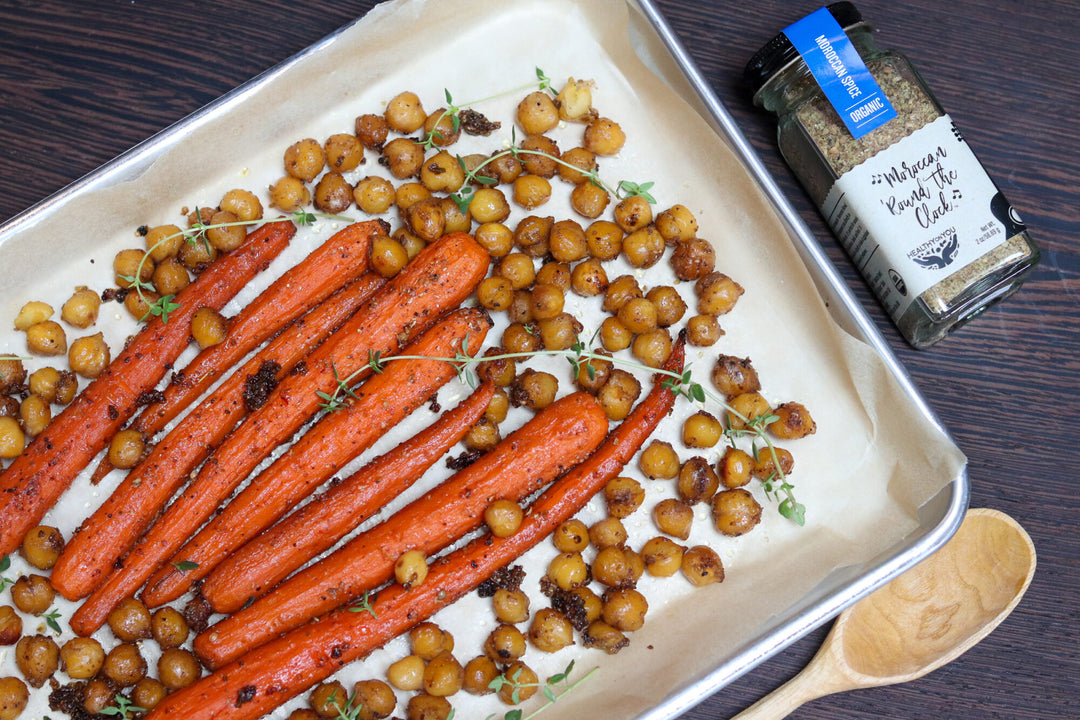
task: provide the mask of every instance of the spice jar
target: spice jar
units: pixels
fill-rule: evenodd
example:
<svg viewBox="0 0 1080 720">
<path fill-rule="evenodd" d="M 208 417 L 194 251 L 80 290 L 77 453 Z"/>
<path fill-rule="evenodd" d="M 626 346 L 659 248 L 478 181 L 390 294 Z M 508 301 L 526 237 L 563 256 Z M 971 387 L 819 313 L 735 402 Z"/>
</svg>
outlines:
<svg viewBox="0 0 1080 720">
<path fill-rule="evenodd" d="M 778 115 L 779 150 L 905 338 L 916 348 L 925 348 L 1018 289 L 1040 255 L 1015 211 L 990 179 L 960 133 L 907 59 L 899 52 L 877 48 L 869 26 L 852 3 L 840 1 L 795 22 L 763 47 L 746 65 L 745 78 L 756 103 Z"/>
</svg>

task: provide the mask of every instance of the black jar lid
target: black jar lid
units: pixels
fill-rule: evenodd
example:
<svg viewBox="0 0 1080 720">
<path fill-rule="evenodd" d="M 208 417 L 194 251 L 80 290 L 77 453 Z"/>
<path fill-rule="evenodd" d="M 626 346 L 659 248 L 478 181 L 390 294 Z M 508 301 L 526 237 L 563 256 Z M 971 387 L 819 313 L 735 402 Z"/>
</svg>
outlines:
<svg viewBox="0 0 1080 720">
<path fill-rule="evenodd" d="M 753 56 L 744 68 L 744 81 L 752 94 L 756 94 L 771 77 L 799 57 L 798 51 L 784 34 L 780 33 L 773 38 Z M 830 4 L 827 9 L 841 27 L 846 30 L 862 21 L 862 16 L 853 3 L 844 1 Z"/>
</svg>

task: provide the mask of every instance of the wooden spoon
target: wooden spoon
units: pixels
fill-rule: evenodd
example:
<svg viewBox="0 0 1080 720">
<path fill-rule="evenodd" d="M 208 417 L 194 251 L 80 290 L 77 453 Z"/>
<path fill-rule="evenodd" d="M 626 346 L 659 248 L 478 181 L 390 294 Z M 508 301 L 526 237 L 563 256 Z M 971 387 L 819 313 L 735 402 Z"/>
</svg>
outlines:
<svg viewBox="0 0 1080 720">
<path fill-rule="evenodd" d="M 1014 608 L 1030 584 L 1036 565 L 1035 549 L 1029 535 L 1011 517 L 992 509 L 970 509 L 956 534 L 939 551 L 840 614 L 819 652 L 802 672 L 733 720 L 781 719 L 807 701 L 837 692 L 911 681 L 955 659 L 991 632 Z"/>
</svg>

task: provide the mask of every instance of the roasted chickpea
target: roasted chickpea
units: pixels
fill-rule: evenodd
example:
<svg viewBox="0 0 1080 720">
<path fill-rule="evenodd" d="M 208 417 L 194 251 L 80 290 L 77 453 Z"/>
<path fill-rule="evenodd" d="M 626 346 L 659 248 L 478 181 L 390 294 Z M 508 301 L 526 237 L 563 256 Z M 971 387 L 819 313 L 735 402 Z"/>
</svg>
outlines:
<svg viewBox="0 0 1080 720">
<path fill-rule="evenodd" d="M 27 374 L 24 366 L 22 360 L 14 358 L 5 358 L 0 360 L 0 394 L 6 394 L 20 391 L 22 384 L 27 380 Z"/>
<path fill-rule="evenodd" d="M 200 348 L 204 349 L 221 343 L 226 339 L 228 332 L 228 321 L 220 312 L 213 308 L 204 306 L 197 309 L 192 316 L 191 327 L 191 334 Z"/>
<path fill-rule="evenodd" d="M 199 276 L 220 254 L 216 247 L 203 242 L 189 243 L 185 242 L 178 253 L 177 258 L 189 272 Z"/>
<path fill-rule="evenodd" d="M 28 576 L 20 576 L 11 587 L 11 599 L 16 608 L 22 612 L 34 615 L 40 615 L 46 612 L 52 604 L 56 594 L 47 577 L 35 573 Z"/>
<path fill-rule="evenodd" d="M 793 471 L 794 459 L 791 453 L 784 448 L 774 447 L 759 451 L 752 470 L 753 476 L 763 481 L 777 475 L 777 459 L 781 470 L 786 475 Z M 772 457 L 775 452 L 776 460 Z"/>
<path fill-rule="evenodd" d="M 54 675 L 59 665 L 59 648 L 52 638 L 42 635 L 35 635 L 22 637 L 16 644 L 15 653 L 15 660 L 17 666 L 29 685 L 35 688 L 39 688 Z"/>
<path fill-rule="evenodd" d="M 576 317 L 567 312 L 563 312 L 553 318 L 538 320 L 538 325 L 541 341 L 546 350 L 566 350 L 571 348 L 575 343 L 583 327 Z"/>
<path fill-rule="evenodd" d="M 679 322 L 687 311 L 687 305 L 677 291 L 672 286 L 659 286 L 651 289 L 646 293 L 646 298 L 656 307 L 657 317 L 657 325 L 661 327 L 669 327 Z"/>
<path fill-rule="evenodd" d="M 177 255 L 185 241 L 183 233 L 179 227 L 173 224 L 167 224 L 151 228 L 146 234 L 144 239 L 146 250 L 150 260 L 156 263 Z M 131 276 L 135 273 L 126 273 Z"/>
<path fill-rule="evenodd" d="M 627 517 L 639 508 L 644 501 L 645 494 L 643 488 L 637 480 L 627 477 L 615 477 L 605 485 L 604 495 L 609 515 L 618 518 L 623 518 Z"/>
<path fill-rule="evenodd" d="M 484 520 L 493 535 L 497 537 L 508 537 L 518 531 L 523 520 L 524 514 L 519 504 L 509 499 L 498 499 L 489 504 L 484 510 Z"/>
<path fill-rule="evenodd" d="M 338 214 L 344 212 L 352 205 L 354 197 L 353 187 L 340 172 L 334 170 L 328 172 L 321 177 L 315 187 L 313 198 L 314 204 L 319 211 L 330 214 Z"/>
<path fill-rule="evenodd" d="M 508 353 L 530 353 L 541 349 L 542 345 L 537 331 L 534 325 L 526 325 L 520 322 L 510 323 L 503 333 L 501 343 Z M 513 394 L 510 399 L 513 405 Z"/>
<path fill-rule="evenodd" d="M 420 693 L 410 698 L 406 705 L 406 720 L 449 720 L 452 710 L 451 704 L 443 697 L 432 696 L 426 693 Z"/>
<path fill-rule="evenodd" d="M 698 297 L 697 309 L 699 313 L 719 316 L 731 311 L 744 291 L 741 285 L 723 273 L 712 272 L 701 277 L 695 284 L 695 291 Z"/>
<path fill-rule="evenodd" d="M 529 639 L 536 648 L 544 652 L 556 652 L 574 643 L 573 628 L 568 619 L 561 613 L 551 608 L 542 608 L 537 612 L 529 629 Z"/>
<path fill-rule="evenodd" d="M 431 192 L 422 184 L 418 182 L 404 182 L 395 189 L 395 204 L 402 218 L 408 221 L 408 211 L 415 203 L 432 198 Z"/>
<path fill-rule="evenodd" d="M 395 562 L 394 569 L 395 578 L 398 583 L 407 589 L 422 584 L 427 577 L 428 569 L 427 560 L 425 554 L 419 550 L 411 549 L 401 554 Z"/>
<path fill-rule="evenodd" d="M 371 246 L 371 266 L 373 270 L 383 277 L 393 277 L 409 262 L 409 255 L 402 243 L 384 235 L 373 239 Z"/>
<path fill-rule="evenodd" d="M 526 174 L 518 177 L 513 184 L 513 201 L 527 210 L 531 210 L 540 206 L 547 202 L 551 196 L 551 184 L 546 178 L 536 175 Z"/>
<path fill-rule="evenodd" d="M 413 234 L 430 243 L 438 239 L 445 233 L 446 219 L 441 202 L 438 198 L 428 197 L 412 203 L 405 212 L 405 218 Z"/>
<path fill-rule="evenodd" d="M 55 527 L 43 525 L 39 525 L 28 531 L 24 537 L 20 549 L 20 553 L 24 559 L 37 569 L 48 570 L 52 568 L 64 546 L 65 542 L 62 533 Z"/>
<path fill-rule="evenodd" d="M 261 219 L 263 215 L 262 203 L 254 193 L 243 189 L 232 189 L 225 193 L 220 204 L 220 209 L 234 214 L 241 222 L 250 222 Z"/>
<path fill-rule="evenodd" d="M 641 384 L 633 375 L 623 369 L 614 369 L 609 376 L 608 380 L 598 392 L 596 397 L 605 413 L 610 420 L 616 421 L 623 420 L 629 414 L 641 391 Z"/>
<path fill-rule="evenodd" d="M 168 693 L 168 689 L 158 680 L 153 678 L 145 677 L 136 683 L 131 692 L 132 704 L 152 711 L 165 697 Z"/>
<path fill-rule="evenodd" d="M 21 618 L 12 606 L 0 606 L 0 646 L 7 646 L 14 645 L 22 635 L 23 624 Z"/>
<path fill-rule="evenodd" d="M 152 291 L 144 290 L 141 294 L 136 292 L 131 292 L 127 293 L 124 299 L 124 305 L 130 315 L 141 323 L 151 318 L 150 305 L 157 302 L 160 298 L 158 294 Z"/>
<path fill-rule="evenodd" d="M 427 118 L 427 114 L 424 110 L 419 97 L 416 93 L 409 91 L 404 91 L 392 98 L 387 104 L 384 116 L 390 128 L 400 133 L 405 134 L 413 133 L 422 127 Z"/>
<path fill-rule="evenodd" d="M 526 652 L 526 642 L 524 634 L 511 624 L 501 624 L 488 635 L 483 647 L 486 655 L 500 664 L 506 664 L 521 657 Z"/>
<path fill-rule="evenodd" d="M 423 676 L 426 665 L 425 660 L 414 653 L 392 663 L 387 669 L 387 678 L 390 684 L 401 691 L 413 691 L 420 690 L 423 686 Z"/>
<path fill-rule="evenodd" d="M 598 520 L 589 527 L 588 534 L 590 543 L 598 549 L 621 546 L 627 541 L 628 533 L 622 521 L 618 517 L 611 516 Z"/>
<path fill-rule="evenodd" d="M 602 309 L 609 313 L 616 313 L 631 299 L 645 297 L 636 279 L 630 275 L 622 275 L 612 280 L 605 294 Z"/>
<path fill-rule="evenodd" d="M 657 536 L 646 542 L 642 549 L 642 554 L 646 570 L 651 575 L 657 577 L 668 577 L 678 572 L 681 567 L 684 548 L 668 538 L 661 536 Z"/>
<path fill-rule="evenodd" d="M 589 545 L 589 534 L 587 526 L 579 519 L 570 519 L 560 524 L 553 534 L 552 539 L 556 549 L 565 553 L 582 551 Z"/>
<path fill-rule="evenodd" d="M 192 684 L 201 676 L 202 669 L 198 660 L 190 651 L 180 648 L 167 648 L 161 654 L 157 663 L 158 676 L 161 682 L 170 690 L 177 690 Z"/>
<path fill-rule="evenodd" d="M 517 120 L 524 133 L 531 135 L 544 133 L 556 127 L 559 121 L 559 111 L 549 94 L 539 91 L 535 91 L 526 96 L 517 106 Z"/>
<path fill-rule="evenodd" d="M 114 281 L 120 288 L 130 288 L 133 280 L 126 279 L 138 276 L 142 282 L 150 282 L 155 265 L 152 257 L 146 256 L 144 252 L 136 249 L 126 249 L 118 252 L 113 260 Z M 27 330 L 29 325 L 18 329 Z M 51 315 L 51 307 L 48 314 Z"/>
<path fill-rule="evenodd" d="M 761 416 L 768 415 L 771 411 L 769 404 L 759 392 L 744 392 L 729 399 L 729 410 L 726 414 L 726 422 L 729 427 L 736 430 L 741 430 L 747 428 L 747 423 L 753 421 Z"/>
<path fill-rule="evenodd" d="M 666 362 L 672 351 L 672 341 L 670 333 L 667 328 L 658 327 L 640 334 L 635 337 L 632 343 L 632 353 L 639 360 L 650 367 L 659 368 Z"/>
<path fill-rule="evenodd" d="M 151 617 L 151 634 L 160 647 L 165 648 L 178 647 L 185 642 L 189 634 L 189 627 L 183 615 L 173 608 L 166 606 L 156 610 Z"/>
<path fill-rule="evenodd" d="M 364 159 L 362 144 L 355 135 L 347 133 L 338 133 L 330 136 L 324 144 L 324 149 L 326 164 L 331 171 L 342 173 L 354 170 Z"/>
<path fill-rule="evenodd" d="M 601 262 L 594 258 L 589 258 L 577 264 L 573 269 L 571 275 L 570 287 L 577 294 L 584 297 L 596 296 L 606 291 L 608 287 L 608 280 L 606 272 Z"/>
<path fill-rule="evenodd" d="M 593 219 L 598 218 L 604 211 L 612 199 L 607 190 L 602 187 L 591 182 L 585 181 L 575 186 L 571 193 L 570 202 L 573 209 L 579 214 L 586 218 Z"/>
<path fill-rule="evenodd" d="M 26 331 L 26 338 L 28 349 L 35 354 L 49 356 L 63 355 L 68 349 L 67 340 L 64 330 L 56 321 L 47 320 L 30 326 Z"/>
<path fill-rule="evenodd" d="M 308 701 L 312 709 L 319 717 L 328 718 L 338 717 L 348 704 L 348 695 L 343 684 L 335 680 L 321 683 L 314 688 L 309 696 Z"/>
<path fill-rule="evenodd" d="M 97 293 L 84 286 L 78 286 L 71 297 L 63 304 L 61 311 L 61 317 L 65 322 L 81 329 L 85 329 L 96 322 L 101 304 L 101 298 Z"/>
<path fill-rule="evenodd" d="M 666 534 L 685 540 L 689 537 L 694 515 L 693 510 L 690 505 L 683 501 L 671 498 L 666 498 L 657 503 L 653 512 L 654 521 L 659 529 Z"/>
<path fill-rule="evenodd" d="M 698 411 L 685 420 L 682 432 L 684 444 L 688 447 L 695 448 L 710 448 L 716 445 L 722 437 L 724 429 L 719 420 L 711 414 L 705 411 Z"/>
<path fill-rule="evenodd" d="M 753 497 L 750 492 L 742 488 L 723 490 L 712 498 L 712 514 L 714 523 L 717 530 L 725 535 L 732 536 L 742 535 L 753 529 L 761 521 L 762 507 Z"/>
<path fill-rule="evenodd" d="M 558 391 L 558 379 L 553 375 L 543 371 L 537 371 L 530 368 L 518 374 L 510 388 L 509 396 L 511 404 L 516 407 L 523 406 L 533 410 L 541 410 L 547 407 L 553 402 Z"/>
<path fill-rule="evenodd" d="M 495 157 L 488 162 L 484 167 L 484 175 L 494 179 L 500 184 L 508 184 L 513 182 L 517 177 L 521 175 L 524 169 L 520 161 L 508 153 L 504 154 L 499 153 L 495 153 Z"/>
<path fill-rule="evenodd" d="M 108 615 L 107 622 L 114 635 L 123 642 L 134 642 L 151 636 L 151 617 L 148 609 L 141 601 L 133 597 L 128 597 L 121 601 Z"/>
<path fill-rule="evenodd" d="M 600 339 L 603 346 L 608 352 L 616 352 L 624 349 L 630 346 L 633 340 L 633 335 L 619 319 L 615 317 L 608 317 L 601 323 L 600 334 Z"/>
<path fill-rule="evenodd" d="M 33 438 L 45 430 L 52 418 L 51 407 L 49 402 L 39 396 L 30 394 L 20 403 L 19 412 L 19 417 L 24 433 Z"/>
<path fill-rule="evenodd" d="M 534 327 L 531 307 L 532 309 L 531 291 L 524 289 L 519 290 L 515 290 L 511 304 L 508 310 L 509 319 L 514 323 L 527 324 Z"/>
<path fill-rule="evenodd" d="M 465 180 L 465 172 L 461 167 L 455 156 L 444 150 L 437 153 L 429 158 L 425 159 L 420 170 L 420 180 L 425 187 L 432 192 L 439 192 L 454 193 L 460 190 Z"/>
<path fill-rule="evenodd" d="M 272 205 L 285 212 L 291 212 L 311 203 L 311 193 L 302 180 L 290 176 L 286 176 L 281 178 L 268 188 Z"/>
<path fill-rule="evenodd" d="M 591 357 L 580 363 L 575 378 L 575 384 L 580 388 L 591 394 L 595 395 L 607 381 L 614 366 L 612 362 L 602 357 Z M 608 355 L 603 350 L 597 354 Z"/>
<path fill-rule="evenodd" d="M 592 120 L 585 129 L 583 146 L 598 155 L 605 156 L 617 154 L 625 142 L 625 134 L 618 123 L 610 119 L 602 117 L 597 117 Z"/>
<path fill-rule="evenodd" d="M 379 150 L 386 140 L 389 129 L 389 124 L 384 116 L 373 114 L 363 114 L 356 118 L 354 127 L 356 136 L 365 148 Z"/>
<path fill-rule="evenodd" d="M 286 173 L 290 176 L 306 182 L 312 181 L 324 168 L 326 160 L 326 155 L 321 144 L 313 138 L 305 138 L 288 147 L 285 152 L 283 160 Z"/>
<path fill-rule="evenodd" d="M 415 177 L 420 171 L 424 161 L 424 152 L 422 147 L 409 138 L 395 138 L 384 145 L 382 149 L 382 157 L 386 166 L 394 177 L 401 179 Z"/>
<path fill-rule="evenodd" d="M 108 452 L 109 463 L 114 467 L 122 469 L 129 469 L 135 466 L 144 456 L 146 449 L 145 440 L 139 431 L 132 429 L 124 429 L 117 432 L 111 440 Z"/>
<path fill-rule="evenodd" d="M 510 253 L 513 248 L 513 233 L 504 225 L 500 222 L 484 222 L 475 230 L 474 237 L 479 244 L 486 250 L 492 258 L 501 258 Z"/>
<path fill-rule="evenodd" d="M 356 710 L 356 720 L 380 720 L 391 715 L 397 703 L 396 697 L 391 687 L 385 682 L 374 679 L 360 681 L 354 684 L 352 697 L 353 701 L 353 706 Z"/>
<path fill-rule="evenodd" d="M 485 655 L 480 655 L 467 662 L 464 668 L 464 674 L 463 689 L 470 694 L 479 695 L 485 695 L 491 693 L 490 684 L 499 674 L 498 668 L 493 660 Z"/>
<path fill-rule="evenodd" d="M 477 366 L 477 373 L 480 378 L 501 388 L 510 385 L 516 374 L 516 368 L 514 358 L 501 358 L 481 361 Z M 503 348 L 496 347 L 485 350 L 484 357 L 501 355 L 505 354 Z"/>
<path fill-rule="evenodd" d="M 583 642 L 586 647 L 593 647 L 601 650 L 610 655 L 614 655 L 629 644 L 629 640 L 622 632 L 601 620 L 597 620 L 589 624 Z"/>
<path fill-rule="evenodd" d="M 405 253 L 405 263 L 400 265 L 398 270 L 418 255 L 428 245 L 425 241 L 401 227 L 395 233 L 392 239 L 401 246 Z M 400 256 L 393 247 L 389 247 L 389 253 L 381 256 L 381 261 L 388 263 L 382 267 L 384 272 L 390 272 L 394 274 L 392 268 L 400 263 Z"/>
<path fill-rule="evenodd" d="M 0 459 L 12 459 L 19 456 L 25 448 L 26 440 L 24 432 L 15 418 L 10 416 L 0 416 Z"/>
<path fill-rule="evenodd" d="M 665 240 L 667 244 L 672 245 L 695 238 L 698 227 L 698 222 L 692 213 L 684 205 L 676 204 L 656 216 L 655 225 Z"/>
<path fill-rule="evenodd" d="M 740 358 L 724 355 L 719 355 L 711 372 L 711 378 L 715 387 L 726 396 L 730 398 L 747 393 L 756 392 L 762 388 L 756 371 L 753 367 L 749 358 Z"/>
<path fill-rule="evenodd" d="M 433 622 L 422 622 L 415 626 L 409 633 L 410 646 L 413 654 L 418 656 L 427 662 L 444 651 L 448 652 L 454 650 L 454 637 Z"/>
<path fill-rule="evenodd" d="M 675 245 L 670 262 L 677 278 L 684 281 L 698 280 L 713 272 L 715 264 L 715 251 L 711 243 L 699 238 L 693 238 L 680 241 Z"/>
<path fill-rule="evenodd" d="M 642 452 L 639 458 L 639 466 L 643 474 L 650 479 L 672 479 L 677 476 L 680 466 L 678 455 L 669 443 L 663 441 L 653 440 Z"/>
<path fill-rule="evenodd" d="M 562 313 L 565 300 L 563 292 L 558 286 L 541 283 L 536 283 L 530 293 L 530 315 L 535 320 L 543 320 L 555 317 Z"/>
<path fill-rule="evenodd" d="M 68 352 L 69 365 L 74 372 L 83 377 L 91 379 L 98 377 L 109 364 L 111 357 L 110 351 L 101 332 L 91 336 L 78 338 L 72 342 Z"/>
<path fill-rule="evenodd" d="M 549 240 L 551 228 L 554 223 L 554 218 L 550 216 L 527 216 L 518 223 L 514 235 L 515 245 L 530 257 L 538 258 L 547 255 L 549 247 Z"/>
<path fill-rule="evenodd" d="M 87 681 L 84 691 L 83 708 L 88 714 L 95 715 L 100 714 L 102 710 L 116 703 L 115 697 L 118 691 L 113 683 L 106 678 L 96 677 Z"/>
<path fill-rule="evenodd" d="M 570 267 L 567 263 L 552 260 L 544 263 L 537 272 L 536 277 L 536 282 L 557 287 L 564 293 L 568 291 L 570 286 Z"/>
<path fill-rule="evenodd" d="M 681 467 L 677 481 L 677 489 L 680 499 L 690 505 L 709 499 L 715 494 L 719 487 L 719 479 L 716 473 L 703 457 L 696 456 L 686 461 Z"/>
<path fill-rule="evenodd" d="M 535 694 L 539 686 L 537 674 L 528 666 L 519 660 L 510 664 L 505 671 L 505 676 L 509 678 L 516 678 L 515 683 L 504 684 L 497 692 L 503 703 L 515 705 L 525 702 Z"/>
<path fill-rule="evenodd" d="M 663 239 L 653 226 L 647 226 L 625 236 L 622 242 L 622 251 L 628 262 L 636 268 L 647 268 L 656 264 L 663 255 L 665 248 Z"/>
<path fill-rule="evenodd" d="M 440 108 L 427 115 L 423 126 L 424 138 L 431 140 L 432 144 L 438 147 L 445 147 L 454 143 L 459 139 L 461 132 L 460 124 L 456 129 L 453 117 L 446 108 Z"/>
<path fill-rule="evenodd" d="M 568 596 L 570 607 L 574 608 L 575 618 L 569 618 L 576 629 L 583 630 L 591 623 L 600 619 L 602 608 L 602 601 L 599 595 L 586 586 L 580 586 L 569 591 Z M 576 611 L 579 606 L 580 615 Z M 564 614 L 571 611 L 567 610 Z"/>
<path fill-rule="evenodd" d="M 684 577 L 695 586 L 704 586 L 709 584 L 722 582 L 724 578 L 724 569 L 719 555 L 707 546 L 699 545 L 691 548 L 683 553 L 682 570 Z"/>
<path fill-rule="evenodd" d="M 580 224 L 573 220 L 563 220 L 554 223 L 549 233 L 549 250 L 553 258 L 559 262 L 569 263 L 585 258 L 588 253 L 585 231 Z"/>
<path fill-rule="evenodd" d="M 210 222 L 213 226 L 205 231 L 206 237 L 211 246 L 222 252 L 232 251 L 239 247 L 247 237 L 247 228 L 242 225 L 237 225 L 238 219 L 236 215 L 229 211 L 219 210 L 212 215 Z"/>
<path fill-rule="evenodd" d="M 717 471 L 723 486 L 730 489 L 744 486 L 748 483 L 755 464 L 752 455 L 740 449 L 728 447 L 717 464 Z"/>
<path fill-rule="evenodd" d="M 655 305 L 646 298 L 638 297 L 632 297 L 622 304 L 618 311 L 616 316 L 629 331 L 635 334 L 645 333 L 657 327 L 657 310 Z"/>
<path fill-rule="evenodd" d="M 561 179 L 575 186 L 587 181 L 598 168 L 598 164 L 594 153 L 581 147 L 576 147 L 562 153 L 561 158 L 562 162 L 557 169 L 558 174 Z"/>
<path fill-rule="evenodd" d="M 0 720 L 16 720 L 26 708 L 29 700 L 29 692 L 24 682 L 16 677 L 2 677 L 0 681 Z"/>
<path fill-rule="evenodd" d="M 593 579 L 608 587 L 621 587 L 633 583 L 632 571 L 623 548 L 619 546 L 610 546 L 599 549 L 591 565 Z"/>
<path fill-rule="evenodd" d="M 687 340 L 691 345 L 699 347 L 706 347 L 714 345 L 724 333 L 715 317 L 708 315 L 694 315 L 687 322 Z"/>
<path fill-rule="evenodd" d="M 31 326 L 40 322 L 50 319 L 54 313 L 52 306 L 44 302 L 38 301 L 31 301 L 22 306 L 14 321 L 15 330 L 25 331 Z M 118 252 L 118 258 L 122 254 L 127 254 L 123 263 L 125 269 L 132 270 L 123 274 L 134 276 L 136 266 L 144 254 L 136 250 Z M 130 262 L 129 256 L 134 259 L 134 263 Z M 2 382 L 0 379 L 0 387 L 3 387 Z M 13 361 L 19 362 L 21 368 L 21 361 Z M 0 361 L 5 363 L 10 361 Z"/>
<path fill-rule="evenodd" d="M 530 602 L 528 597 L 522 590 L 509 590 L 501 587 L 496 589 L 493 598 L 493 606 L 496 617 L 501 623 L 515 624 L 526 621 L 530 614 Z"/>
<path fill-rule="evenodd" d="M 586 229 L 586 239 L 589 255 L 593 258 L 600 260 L 612 260 L 618 256 L 622 249 L 622 241 L 624 234 L 621 229 L 615 223 L 604 220 L 597 220 L 589 225 Z"/>
<path fill-rule="evenodd" d="M 772 412 L 779 419 L 769 424 L 769 428 L 779 439 L 798 439 L 816 432 L 816 424 L 806 407 L 800 403 L 794 402 L 786 402 L 778 405 Z"/>
<path fill-rule="evenodd" d="M 574 587 L 585 584 L 589 581 L 589 567 L 579 552 L 563 552 L 553 558 L 548 565 L 547 575 L 560 589 L 569 590 Z"/>
<path fill-rule="evenodd" d="M 614 210 L 615 221 L 625 233 L 632 233 L 645 227 L 652 223 L 653 217 L 651 205 L 643 196 L 634 195 L 625 198 L 618 203 Z"/>
<path fill-rule="evenodd" d="M 644 625 L 645 616 L 648 610 L 648 604 L 646 598 L 638 590 L 627 588 L 617 588 L 607 591 L 604 595 L 602 613 L 601 617 L 604 622 L 624 632 L 630 632 L 638 630 Z"/>
<path fill-rule="evenodd" d="M 168 295 L 176 295 L 191 282 L 187 269 L 178 258 L 168 258 L 156 266 L 152 277 L 153 285 L 159 294 Z"/>
<path fill-rule="evenodd" d="M 497 188 L 485 187 L 477 190 L 470 199 L 469 206 L 470 213 L 477 222 L 484 223 L 500 223 L 508 218 L 510 213 L 510 206 L 503 191 Z"/>
<path fill-rule="evenodd" d="M 9 395 L 0 395 L 0 417 L 18 419 L 19 407 L 20 404 L 16 398 Z"/>
<path fill-rule="evenodd" d="M 523 289 L 532 285 L 535 279 L 535 268 L 532 258 L 523 253 L 513 252 L 500 259 L 495 269 L 495 274 L 508 280 L 515 290 Z"/>
<path fill-rule="evenodd" d="M 352 192 L 353 200 L 360 209 L 366 213 L 374 215 L 387 212 L 396 199 L 394 187 L 387 179 L 377 176 L 367 176 L 357 182 Z"/>
<path fill-rule="evenodd" d="M 519 154 L 519 159 L 526 173 L 546 179 L 552 178 L 556 173 L 558 165 L 557 160 L 561 155 L 557 143 L 549 137 L 538 134 L 530 134 L 523 139 L 519 147 L 524 152 Z"/>
</svg>

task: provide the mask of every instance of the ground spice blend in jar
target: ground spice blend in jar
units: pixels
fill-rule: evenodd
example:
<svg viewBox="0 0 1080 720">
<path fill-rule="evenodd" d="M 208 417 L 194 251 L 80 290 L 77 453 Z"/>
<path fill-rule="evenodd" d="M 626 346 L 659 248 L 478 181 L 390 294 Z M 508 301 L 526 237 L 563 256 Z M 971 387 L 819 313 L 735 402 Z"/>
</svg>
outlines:
<svg viewBox="0 0 1080 720">
<path fill-rule="evenodd" d="M 906 339 L 916 348 L 926 348 L 1017 289 L 1038 260 L 1040 254 L 1014 210 L 989 177 L 953 123 L 903 54 L 876 47 L 871 29 L 851 2 L 831 4 L 791 25 L 759 51 L 746 66 L 745 80 L 754 94 L 754 102 L 778 115 L 778 142 L 782 154 Z"/>
</svg>

